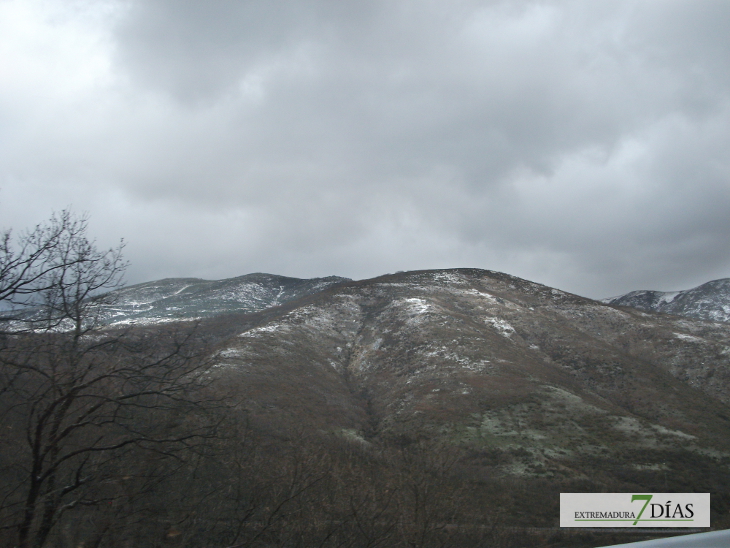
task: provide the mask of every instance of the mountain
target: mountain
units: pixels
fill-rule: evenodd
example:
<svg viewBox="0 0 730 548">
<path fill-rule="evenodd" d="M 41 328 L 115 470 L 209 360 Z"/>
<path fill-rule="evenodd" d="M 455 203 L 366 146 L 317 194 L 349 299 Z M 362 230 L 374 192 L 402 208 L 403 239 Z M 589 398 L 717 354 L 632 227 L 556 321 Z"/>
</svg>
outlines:
<svg viewBox="0 0 730 548">
<path fill-rule="evenodd" d="M 124 288 L 112 293 L 114 303 L 104 310 L 105 320 L 112 325 L 150 326 L 194 318 L 201 320 L 199 330 L 215 345 L 210 354 L 211 374 L 260 430 L 281 437 L 304 431 L 340 437 L 362 445 L 408 445 L 423 440 L 468 449 L 476 465 L 498 475 L 575 481 L 601 471 L 601 488 L 642 485 L 645 490 L 672 471 L 697 485 L 681 487 L 692 492 L 704 483 L 730 493 L 730 481 L 725 485 L 730 457 L 730 325 L 653 313 L 592 300 L 498 272 L 475 269 L 454 269 L 396 273 L 358 282 L 336 277 L 304 280 L 257 273 L 227 280 L 169 279 Z M 698 287 L 691 295 L 719 295 L 723 280 Z"/>
<path fill-rule="evenodd" d="M 192 451 L 185 460 L 155 444 L 149 454 L 123 451 L 101 463 L 109 469 L 93 487 L 114 505 L 98 505 L 91 521 L 86 507 L 66 512 L 59 536 L 99 523 L 103 532 L 124 517 L 128 532 L 150 524 L 149 545 L 192 546 L 346 546 L 357 547 L 532 546 L 585 548 L 626 542 L 627 537 L 610 531 L 562 530 L 558 526 L 560 492 L 671 493 L 712 493 L 712 527 L 730 528 L 730 325 L 606 304 L 498 272 L 474 269 L 403 272 L 355 282 L 337 278 L 302 280 L 259 274 L 223 281 L 165 280 L 119 290 L 107 319 L 114 325 L 81 340 L 93 350 L 78 363 L 101 367 L 98 388 L 105 398 L 138 386 L 145 398 L 130 416 L 168 443 L 170 428 Z M 162 356 L 161 383 L 179 365 L 202 368 L 180 378 L 182 385 L 164 396 L 122 376 L 119 386 L 107 383 L 107 364 L 135 373 L 135 365 Z M 4 340 L 23 359 L 27 348 L 55 374 L 66 337 L 30 331 Z M 18 474 L 8 459 L 25 455 L 29 435 L 15 425 L 33 424 L 19 415 L 2 433 L 20 449 L 2 452 L 4 478 Z M 77 440 L 98 439 L 117 424 L 115 410 Z M 83 387 L 89 386 L 86 367 L 73 367 Z M 638 527 L 624 533 L 649 536 L 659 533 Z M 35 385 L 11 376 L 10 383 L 24 383 L 35 398 Z M 149 409 L 171 412 L 157 422 Z M 85 414 L 76 414 L 72 425 L 86 425 Z M 62 396 L 77 394 L 60 384 Z M 78 482 L 80 468 L 67 477 Z"/>
<path fill-rule="evenodd" d="M 583 480 L 594 489 L 641 489 L 729 492 L 730 436 L 730 326 L 615 307 L 501 273 L 472 269 L 404 272 L 368 280 L 341 283 L 276 309 L 247 316 L 238 333 L 221 341 L 213 355 L 214 369 L 255 423 L 272 431 L 306 429 L 344 437 L 358 444 L 411 444 L 425 439 L 468 449 L 475 467 L 503 476 L 542 478 L 551 482 Z"/>
<path fill-rule="evenodd" d="M 209 317 L 224 313 L 239 312 L 249 313 L 266 309 L 321 291 L 328 287 L 345 282 L 350 279 L 334 276 L 324 278 L 300 279 L 261 273 L 255 273 L 234 278 L 212 281 L 193 278 L 173 278 L 139 284 L 122 288 L 105 296 L 112 303 L 104 308 L 101 319 L 110 324 L 146 324 Z"/>
<path fill-rule="evenodd" d="M 692 289 L 682 291 L 666 292 L 647 290 L 634 291 L 620 296 L 601 300 L 608 304 L 620 306 L 627 306 L 643 310 L 691 317 L 711 321 L 719 321 L 726 322 L 730 321 L 730 278 L 726 278 L 708 282 Z"/>
</svg>

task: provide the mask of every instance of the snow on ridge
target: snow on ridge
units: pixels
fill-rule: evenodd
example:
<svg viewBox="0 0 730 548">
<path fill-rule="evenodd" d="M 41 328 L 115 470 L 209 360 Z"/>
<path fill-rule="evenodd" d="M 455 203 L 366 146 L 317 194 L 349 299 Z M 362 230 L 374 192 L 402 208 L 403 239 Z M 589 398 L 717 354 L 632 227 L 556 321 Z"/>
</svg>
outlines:
<svg viewBox="0 0 730 548">
<path fill-rule="evenodd" d="M 493 294 L 483 292 L 473 288 L 469 289 L 454 289 L 454 292 L 459 294 L 472 296 L 476 296 L 488 301 L 492 304 L 498 304 L 497 298 Z"/>
<path fill-rule="evenodd" d="M 511 338 L 511 335 L 515 333 L 515 329 L 506 321 L 502 319 L 494 317 L 485 317 L 485 322 L 492 325 L 499 333 L 501 335 L 507 338 Z"/>
<path fill-rule="evenodd" d="M 676 291 L 672 292 L 665 292 L 660 295 L 658 302 L 659 304 L 670 303 L 682 292 L 679 291 Z"/>
<path fill-rule="evenodd" d="M 703 340 L 702 338 L 695 336 L 686 334 L 678 333 L 677 334 L 676 332 L 672 334 L 677 338 L 683 340 L 695 342 L 702 342 Z"/>
<path fill-rule="evenodd" d="M 461 356 L 448 346 L 440 346 L 436 348 L 423 350 L 423 356 L 429 358 L 439 358 L 456 363 L 465 368 L 474 371 L 480 371 L 487 367 L 490 363 L 490 360 L 483 359 L 481 360 L 475 361 L 469 358 Z"/>
<path fill-rule="evenodd" d="M 263 333 L 272 333 L 284 327 L 280 324 L 272 323 L 264 326 L 257 327 L 244 332 L 239 334 L 238 337 L 255 337 Z"/>
<path fill-rule="evenodd" d="M 408 303 L 408 308 L 409 312 L 416 314 L 426 314 L 432 309 L 432 305 L 425 300 L 420 298 L 407 298 L 403 301 Z"/>
<path fill-rule="evenodd" d="M 456 284 L 463 284 L 464 280 L 462 276 L 452 272 L 438 272 L 433 275 L 433 280 L 436 282 L 442 282 Z"/>
<path fill-rule="evenodd" d="M 224 358 L 232 358 L 239 357 L 243 354 L 241 350 L 236 348 L 228 348 L 223 350 L 219 351 L 217 355 Z"/>
<path fill-rule="evenodd" d="M 127 325 L 131 326 L 134 325 L 141 326 L 159 324 L 181 322 L 193 322 L 203 319 L 198 316 L 196 317 L 161 317 L 153 318 L 155 317 L 128 318 L 118 321 L 112 322 L 111 327 Z"/>
</svg>

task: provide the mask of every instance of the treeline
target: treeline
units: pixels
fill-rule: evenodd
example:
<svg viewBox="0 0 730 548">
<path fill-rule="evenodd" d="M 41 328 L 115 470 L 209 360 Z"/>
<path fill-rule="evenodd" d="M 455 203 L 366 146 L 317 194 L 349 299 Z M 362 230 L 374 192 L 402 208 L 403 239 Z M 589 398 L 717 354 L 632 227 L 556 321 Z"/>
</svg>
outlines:
<svg viewBox="0 0 730 548">
<path fill-rule="evenodd" d="M 133 430 L 138 442 L 76 461 L 69 459 L 57 467 L 52 490 L 46 478 L 33 502 L 36 516 L 26 524 L 32 480 L 25 474 L 33 452 L 22 449 L 25 434 L 6 440 L 16 451 L 3 452 L 3 530 L 0 540 L 2 546 L 102 547 L 131 548 L 171 546 L 198 547 L 311 546 L 334 547 L 523 546 L 547 535 L 541 532 L 522 532 L 507 526 L 516 489 L 525 491 L 524 486 L 471 477 L 461 451 L 420 441 L 404 447 L 381 448 L 362 446 L 339 437 L 299 433 L 273 437 L 248 425 L 244 414 L 236 415 L 235 409 L 199 409 L 197 417 L 186 404 L 180 412 L 149 419 L 147 406 L 118 419 L 125 432 L 111 432 L 107 440 L 122 440 Z M 96 429 L 86 438 L 80 436 L 64 455 L 94 443 L 100 434 Z M 55 509 L 49 523 L 45 512 L 50 507 Z M 13 431 L 24 423 L 19 419 L 13 423 Z"/>
<path fill-rule="evenodd" d="M 420 547 L 457 545 L 464 546 L 517 546 L 516 539 L 536 536 L 503 527 L 514 498 L 513 486 L 474 473 L 463 450 L 422 440 L 404 440 L 379 446 L 319 432 L 272 429 L 255 424 L 227 391 L 224 378 L 210 376 L 204 339 L 194 327 L 135 330 L 95 330 L 79 335 L 71 331 L 7 331 L 2 337 L 2 450 L 0 454 L 0 545 L 26 547 L 207 547 L 301 546 L 364 547 L 387 546 Z"/>
</svg>

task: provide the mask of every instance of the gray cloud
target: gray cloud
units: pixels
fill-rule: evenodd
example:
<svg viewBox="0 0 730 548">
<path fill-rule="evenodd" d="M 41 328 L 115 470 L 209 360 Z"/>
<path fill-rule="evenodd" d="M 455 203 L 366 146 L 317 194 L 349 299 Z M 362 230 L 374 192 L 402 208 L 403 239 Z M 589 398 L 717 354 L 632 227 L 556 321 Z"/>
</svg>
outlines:
<svg viewBox="0 0 730 548">
<path fill-rule="evenodd" d="M 68 205 L 89 212 L 101 243 L 123 236 L 129 241 L 130 282 L 165 276 L 227 277 L 257 270 L 303 276 L 335 274 L 364 277 L 397 270 L 459 266 L 493 268 L 598 298 L 638 288 L 679 289 L 730 274 L 728 234 L 730 194 L 730 69 L 728 60 L 730 5 L 723 1 L 644 2 L 450 1 L 417 2 L 406 0 L 348 3 L 325 0 L 196 2 L 175 0 L 9 3 L 0 4 L 0 51 L 7 53 L 9 70 L 0 76 L 0 211 L 5 225 L 27 226 Z"/>
</svg>

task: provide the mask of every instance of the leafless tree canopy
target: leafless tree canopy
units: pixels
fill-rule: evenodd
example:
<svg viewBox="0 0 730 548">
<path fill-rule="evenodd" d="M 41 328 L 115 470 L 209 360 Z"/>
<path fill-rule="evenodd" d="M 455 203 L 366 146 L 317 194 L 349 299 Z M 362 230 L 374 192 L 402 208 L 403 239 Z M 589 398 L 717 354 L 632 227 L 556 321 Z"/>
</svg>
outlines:
<svg viewBox="0 0 730 548">
<path fill-rule="evenodd" d="M 3 435 L 2 471 L 5 477 L 0 505 L 5 529 L 15 532 L 18 547 L 42 547 L 65 514 L 77 508 L 112 504 L 122 496 L 118 488 L 119 475 L 130 473 L 120 466 L 120 459 L 131 461 L 152 455 L 178 459 L 181 452 L 194 449 L 203 438 L 211 436 L 210 422 L 196 420 L 196 411 L 200 409 L 201 362 L 193 352 L 193 332 L 168 329 L 151 331 L 104 329 L 97 317 L 105 292 L 120 286 L 126 265 L 121 256 L 122 246 L 102 252 L 86 236 L 86 220 L 64 212 L 14 240 L 11 232 L 5 232 L 0 249 L 0 297 L 5 307 L 0 343 L 0 386 Z"/>
<path fill-rule="evenodd" d="M 127 265 L 122 258 L 123 242 L 113 249 L 101 251 L 87 237 L 87 219 L 75 217 L 68 210 L 53 216 L 48 223 L 36 226 L 34 230 L 22 234 L 15 239 L 11 230 L 3 232 L 0 242 L 0 300 L 6 309 L 11 308 L 45 307 L 48 321 L 76 321 L 82 317 L 87 321 L 93 318 L 92 310 L 95 304 L 92 297 L 120 286 Z"/>
</svg>

